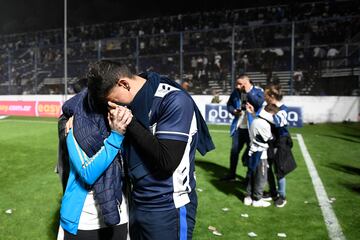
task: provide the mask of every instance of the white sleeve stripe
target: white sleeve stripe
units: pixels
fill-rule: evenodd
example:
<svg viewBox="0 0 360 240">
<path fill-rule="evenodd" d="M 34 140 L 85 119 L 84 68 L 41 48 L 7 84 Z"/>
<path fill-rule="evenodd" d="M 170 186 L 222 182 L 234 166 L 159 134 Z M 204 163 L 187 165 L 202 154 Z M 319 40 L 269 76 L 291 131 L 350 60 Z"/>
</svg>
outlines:
<svg viewBox="0 0 360 240">
<path fill-rule="evenodd" d="M 154 133 L 157 134 L 169 134 L 180 135 L 189 137 L 189 134 L 178 132 L 164 131 L 158 131 Z"/>
<path fill-rule="evenodd" d="M 286 111 L 282 110 L 283 111 L 279 111 L 277 115 L 280 117 L 280 126 L 282 127 L 286 125 L 287 125 L 287 115 Z"/>
<path fill-rule="evenodd" d="M 84 168 L 91 164 L 98 155 L 104 150 L 105 146 L 102 146 L 101 148 L 93 157 L 89 158 L 86 154 L 81 148 L 78 144 L 74 136 L 75 135 L 72 135 L 76 149 L 77 151 L 82 164 L 83 169 Z"/>
<path fill-rule="evenodd" d="M 276 123 L 277 126 L 282 127 L 286 126 L 288 124 L 287 117 L 287 112 L 283 110 L 279 111 L 274 117 L 274 121 L 276 119 L 275 123 Z"/>
</svg>

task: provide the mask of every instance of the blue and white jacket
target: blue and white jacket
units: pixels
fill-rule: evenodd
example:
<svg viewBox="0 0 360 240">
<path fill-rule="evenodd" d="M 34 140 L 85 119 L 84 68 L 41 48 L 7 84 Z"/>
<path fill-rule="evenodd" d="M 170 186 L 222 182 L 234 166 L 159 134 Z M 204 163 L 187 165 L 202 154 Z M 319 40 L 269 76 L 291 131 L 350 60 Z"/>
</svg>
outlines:
<svg viewBox="0 0 360 240">
<path fill-rule="evenodd" d="M 99 206 L 105 224 L 109 226 L 119 224 L 120 218 L 118 208 L 122 200 L 122 171 L 119 161 L 119 151 L 123 136 L 115 132 L 111 132 L 103 114 L 96 112 L 88 97 L 87 89 L 84 90 L 66 102 L 63 107 L 63 112 L 66 117 L 74 116 L 73 129 L 67 137 L 66 142 L 69 154 L 69 159 L 62 159 L 62 161 L 69 161 L 70 169 L 66 170 L 70 172 L 62 203 L 60 214 L 60 221 L 63 228 L 72 234 L 76 234 L 81 213 L 86 194 L 90 189 L 94 190 L 94 197 Z"/>
<path fill-rule="evenodd" d="M 244 93 L 240 93 L 239 89 L 235 89 L 231 94 L 227 103 L 227 108 L 230 113 L 235 116 L 231 124 L 230 131 L 230 135 L 233 136 L 233 135 L 237 129 L 238 122 L 239 120 L 239 116 L 234 115 L 235 110 L 240 108 L 241 106 L 241 94 L 246 94 Z M 250 91 L 246 93 L 247 101 L 253 106 L 256 113 L 257 114 L 259 113 L 264 102 L 264 96 L 263 89 L 259 87 L 255 86 L 253 86 Z M 249 113 L 247 111 L 248 127 L 250 126 L 253 119 L 253 116 Z"/>
<path fill-rule="evenodd" d="M 133 207 L 147 211 L 162 211 L 175 208 L 179 208 L 192 201 L 197 201 L 195 191 L 196 182 L 194 174 L 195 166 L 195 153 L 196 149 L 203 155 L 215 148 L 210 135 L 206 124 L 199 110 L 190 95 L 185 91 L 175 82 L 165 77 L 153 72 L 146 72 L 139 75 L 147 80 L 146 82 L 136 95 L 129 107 L 139 123 L 149 130 L 159 139 L 166 139 L 186 142 L 187 145 L 181 161 L 177 168 L 171 176 L 165 179 L 156 176 L 156 172 L 149 165 L 148 156 L 144 155 L 141 150 L 133 145 L 130 137 L 124 140 L 124 159 L 128 162 L 130 180 L 132 180 L 132 201 Z"/>
<path fill-rule="evenodd" d="M 85 200 L 89 190 L 88 185 L 93 185 L 101 175 L 109 166 L 113 161 L 120 149 L 121 144 L 124 138 L 123 136 L 115 131 L 112 131 L 108 138 L 103 141 L 104 145 L 96 155 L 90 158 L 83 152 L 78 143 L 77 143 L 73 134 L 73 130 L 71 129 L 67 137 L 67 143 L 70 161 L 70 171 L 66 189 L 62 200 L 60 212 L 60 223 L 63 229 L 73 234 L 77 234 L 78 225 Z"/>
<path fill-rule="evenodd" d="M 273 119 L 275 126 L 278 129 L 280 138 L 281 137 L 284 136 L 289 136 L 288 125 L 287 117 L 288 113 L 288 108 L 285 104 L 281 103 L 280 103 L 276 105 L 278 106 L 280 110 L 275 115 L 274 113 Z"/>
</svg>

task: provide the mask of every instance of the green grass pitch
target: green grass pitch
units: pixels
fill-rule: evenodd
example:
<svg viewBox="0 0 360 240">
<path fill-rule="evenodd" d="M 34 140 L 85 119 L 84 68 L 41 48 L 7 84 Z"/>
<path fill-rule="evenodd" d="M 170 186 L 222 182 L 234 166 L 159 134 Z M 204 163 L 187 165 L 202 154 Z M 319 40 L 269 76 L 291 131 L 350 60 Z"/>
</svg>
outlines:
<svg viewBox="0 0 360 240">
<path fill-rule="evenodd" d="M 244 184 L 245 168 L 239 165 L 237 173 L 239 181 L 229 183 L 217 180 L 227 172 L 231 140 L 228 133 L 229 126 L 210 126 L 211 133 L 217 149 L 203 157 L 197 153 L 196 162 L 197 190 L 199 201 L 196 226 L 193 239 L 227 239 L 231 240 L 248 239 L 248 232 L 257 233 L 256 239 L 279 239 L 277 233 L 285 233 L 288 239 L 328 239 L 327 229 L 316 197 L 314 188 L 297 141 L 295 137 L 293 150 L 298 166 L 296 170 L 287 176 L 287 194 L 288 204 L 283 208 L 268 207 L 262 209 L 244 206 L 242 201 L 245 188 Z M 58 227 L 59 210 L 62 193 L 59 178 L 54 172 L 57 159 L 57 119 L 11 117 L 0 121 L 0 240 L 15 239 L 55 239 Z M 360 238 L 360 123 L 339 123 L 337 124 L 326 124 L 306 125 L 302 128 L 291 129 L 292 136 L 296 137 L 297 133 L 302 134 L 306 145 L 329 197 L 334 199 L 332 206 L 347 240 Z M 208 229 L 209 225 L 215 227 L 223 236 L 216 236 Z M 249 217 L 241 217 L 245 213 Z M 222 209 L 228 207 L 228 212 Z"/>
</svg>

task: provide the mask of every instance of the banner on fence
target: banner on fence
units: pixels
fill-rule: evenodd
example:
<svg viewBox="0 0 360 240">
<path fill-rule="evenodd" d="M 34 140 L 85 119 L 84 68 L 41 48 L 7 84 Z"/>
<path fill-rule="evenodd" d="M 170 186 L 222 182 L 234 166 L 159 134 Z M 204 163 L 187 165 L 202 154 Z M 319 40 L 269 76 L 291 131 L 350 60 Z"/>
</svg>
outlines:
<svg viewBox="0 0 360 240">
<path fill-rule="evenodd" d="M 0 115 L 5 115 L 28 116 L 51 117 L 56 117 L 60 116 L 62 103 L 61 101 L 0 101 Z"/>
<path fill-rule="evenodd" d="M 212 124 L 230 124 L 233 119 L 233 115 L 228 112 L 227 109 L 226 105 L 216 104 L 206 104 L 205 109 L 205 119 L 207 123 Z M 303 125 L 302 116 L 302 112 L 300 107 L 288 107 L 288 114 L 287 119 L 290 127 L 302 127 Z"/>
</svg>

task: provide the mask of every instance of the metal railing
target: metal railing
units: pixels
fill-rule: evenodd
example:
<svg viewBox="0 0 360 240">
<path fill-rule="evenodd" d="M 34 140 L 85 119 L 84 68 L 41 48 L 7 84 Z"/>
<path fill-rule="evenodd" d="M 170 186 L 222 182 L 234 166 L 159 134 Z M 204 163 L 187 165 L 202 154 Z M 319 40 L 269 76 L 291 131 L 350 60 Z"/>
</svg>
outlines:
<svg viewBox="0 0 360 240">
<path fill-rule="evenodd" d="M 212 94 L 215 90 L 221 94 L 230 94 L 237 74 L 246 72 L 250 74 L 257 85 L 265 85 L 271 82 L 279 82 L 287 94 L 321 94 L 316 89 L 316 85 L 323 77 L 323 73 L 335 68 L 354 69 L 360 66 L 360 48 L 358 38 L 360 30 L 359 15 L 340 18 L 334 18 L 306 21 L 265 24 L 249 26 L 236 26 L 217 29 L 209 29 L 116 38 L 101 39 L 95 41 L 69 42 L 67 48 L 69 86 L 67 92 L 72 93 L 71 84 L 86 74 L 88 63 L 102 59 L 111 59 L 125 63 L 138 72 L 152 70 L 168 76 L 179 82 L 186 80 L 191 84 L 190 92 L 194 94 Z M 64 62 L 63 45 L 46 45 L 37 44 L 27 48 L 10 48 L 5 51 L 0 52 L 0 94 L 63 94 Z M 353 79 L 358 79 L 357 71 L 353 71 Z M 334 57 L 330 53 L 331 48 L 336 49 Z M 340 28 L 346 26 L 350 22 L 355 23 L 347 27 Z"/>
</svg>

